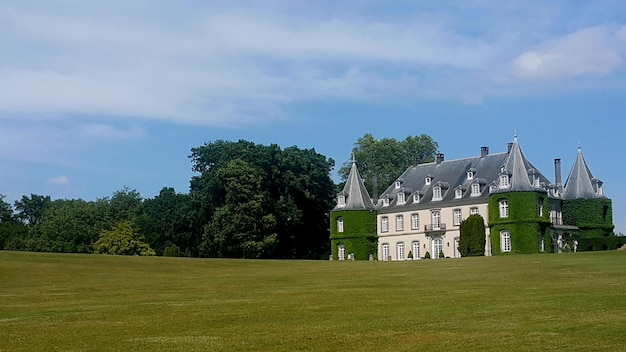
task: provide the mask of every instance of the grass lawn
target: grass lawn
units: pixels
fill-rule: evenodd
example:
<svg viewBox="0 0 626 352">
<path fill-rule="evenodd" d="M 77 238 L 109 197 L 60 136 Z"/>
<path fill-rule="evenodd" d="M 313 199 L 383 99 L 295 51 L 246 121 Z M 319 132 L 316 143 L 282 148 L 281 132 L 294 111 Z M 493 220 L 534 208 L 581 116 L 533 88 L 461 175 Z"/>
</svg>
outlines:
<svg viewBox="0 0 626 352">
<path fill-rule="evenodd" d="M 153 257 L 129 257 L 0 252 L 0 351 L 312 351 L 427 350 L 528 351 L 551 350 L 576 351 L 626 351 L 626 252 L 619 251 L 547 255 L 529 255 L 395 262 L 283 261 L 195 259 Z"/>
</svg>

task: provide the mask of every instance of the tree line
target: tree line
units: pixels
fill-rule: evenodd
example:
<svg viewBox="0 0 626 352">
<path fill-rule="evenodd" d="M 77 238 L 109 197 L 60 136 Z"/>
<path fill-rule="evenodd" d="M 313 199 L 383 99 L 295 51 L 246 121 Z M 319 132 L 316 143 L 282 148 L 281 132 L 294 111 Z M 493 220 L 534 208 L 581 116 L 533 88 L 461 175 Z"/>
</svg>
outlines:
<svg viewBox="0 0 626 352">
<path fill-rule="evenodd" d="M 191 178 L 189 193 L 179 193 L 170 187 L 164 187 L 155 198 L 144 199 L 137 190 L 126 187 L 109 196 L 92 201 L 77 199 L 55 199 L 38 194 L 25 195 L 11 206 L 0 193 L 0 249 L 24 251 L 184 256 L 195 257 L 260 258 L 293 258 L 312 259 L 327 258 L 329 252 L 329 212 L 334 206 L 335 196 L 343 185 L 334 183 L 330 176 L 335 161 L 312 150 L 295 147 L 282 148 L 277 145 L 261 145 L 242 140 L 236 142 L 217 140 L 192 149 L 189 156 L 195 176 Z M 412 163 L 432 160 L 437 145 L 429 136 L 409 137 L 401 142 L 390 139 L 375 140 L 369 133 L 355 143 L 353 152 L 367 170 L 364 181 L 370 185 L 372 175 L 400 174 Z M 410 148 L 398 153 L 398 145 Z"/>
</svg>

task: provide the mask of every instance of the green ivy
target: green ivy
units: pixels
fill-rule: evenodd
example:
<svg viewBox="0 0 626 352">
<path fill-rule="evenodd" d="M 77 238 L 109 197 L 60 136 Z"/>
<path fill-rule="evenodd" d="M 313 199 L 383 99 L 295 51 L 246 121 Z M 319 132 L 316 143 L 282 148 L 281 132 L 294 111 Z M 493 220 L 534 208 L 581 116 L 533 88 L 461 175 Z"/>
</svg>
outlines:
<svg viewBox="0 0 626 352">
<path fill-rule="evenodd" d="M 331 248 L 333 259 L 338 259 L 338 245 L 344 245 L 346 256 L 353 252 L 356 260 L 368 260 L 371 253 L 376 259 L 378 246 L 377 245 L 378 238 L 377 233 L 377 217 L 375 211 L 363 210 L 345 210 L 341 211 L 331 211 L 330 230 Z M 337 217 L 343 218 L 344 228 L 344 232 L 337 232 Z"/>
</svg>

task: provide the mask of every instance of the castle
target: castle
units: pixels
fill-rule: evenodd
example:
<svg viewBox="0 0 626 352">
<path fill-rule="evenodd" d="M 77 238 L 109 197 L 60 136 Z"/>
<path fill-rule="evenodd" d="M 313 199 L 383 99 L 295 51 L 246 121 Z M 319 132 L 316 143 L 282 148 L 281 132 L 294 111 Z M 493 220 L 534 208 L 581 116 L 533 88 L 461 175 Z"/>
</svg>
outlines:
<svg viewBox="0 0 626 352">
<path fill-rule="evenodd" d="M 459 257 L 460 223 L 470 215 L 480 214 L 485 222 L 485 241 L 484 256 L 516 253 L 533 253 L 613 249 L 615 245 L 613 230 L 611 200 L 604 195 L 601 181 L 593 177 L 579 147 L 575 160 L 565 184 L 561 183 L 561 159 L 555 159 L 555 183 L 551 182 L 525 158 L 516 136 L 505 153 L 490 154 L 488 147 L 482 147 L 479 156 L 447 161 L 442 154 L 437 154 L 434 162 L 411 166 L 388 187 L 378 199 L 371 199 L 354 160 L 343 191 L 337 195 L 337 204 L 331 212 L 330 231 L 332 260 L 358 259 L 399 260 L 450 257 Z"/>
</svg>

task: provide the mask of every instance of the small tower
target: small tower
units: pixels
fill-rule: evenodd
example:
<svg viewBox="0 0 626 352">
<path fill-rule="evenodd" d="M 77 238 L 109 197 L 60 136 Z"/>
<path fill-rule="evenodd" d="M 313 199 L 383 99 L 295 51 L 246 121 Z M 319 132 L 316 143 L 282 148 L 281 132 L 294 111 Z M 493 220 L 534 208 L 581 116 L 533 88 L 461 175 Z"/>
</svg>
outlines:
<svg viewBox="0 0 626 352">
<path fill-rule="evenodd" d="M 496 183 L 495 191 L 489 195 L 489 222 L 491 247 L 493 255 L 509 253 L 537 253 L 541 251 L 541 244 L 545 236 L 549 236 L 547 229 L 549 225 L 549 204 L 547 192 L 532 180 L 529 175 L 529 170 L 533 168 L 524 157 L 515 134 L 514 142 L 509 144 L 508 156 L 495 183 Z"/>
<path fill-rule="evenodd" d="M 576 226 L 580 229 L 577 249 L 582 251 L 615 249 L 614 227 L 612 217 L 612 201 L 604 195 L 601 181 L 593 177 L 586 163 L 579 145 L 576 158 L 564 187 L 563 198 L 563 223 Z"/>
<path fill-rule="evenodd" d="M 360 176 L 354 158 L 344 189 L 337 196 L 337 203 L 330 215 L 330 234 L 332 258 L 336 260 L 345 260 L 350 257 L 359 260 L 367 260 L 370 256 L 377 257 L 377 220 L 375 207 Z"/>
</svg>

